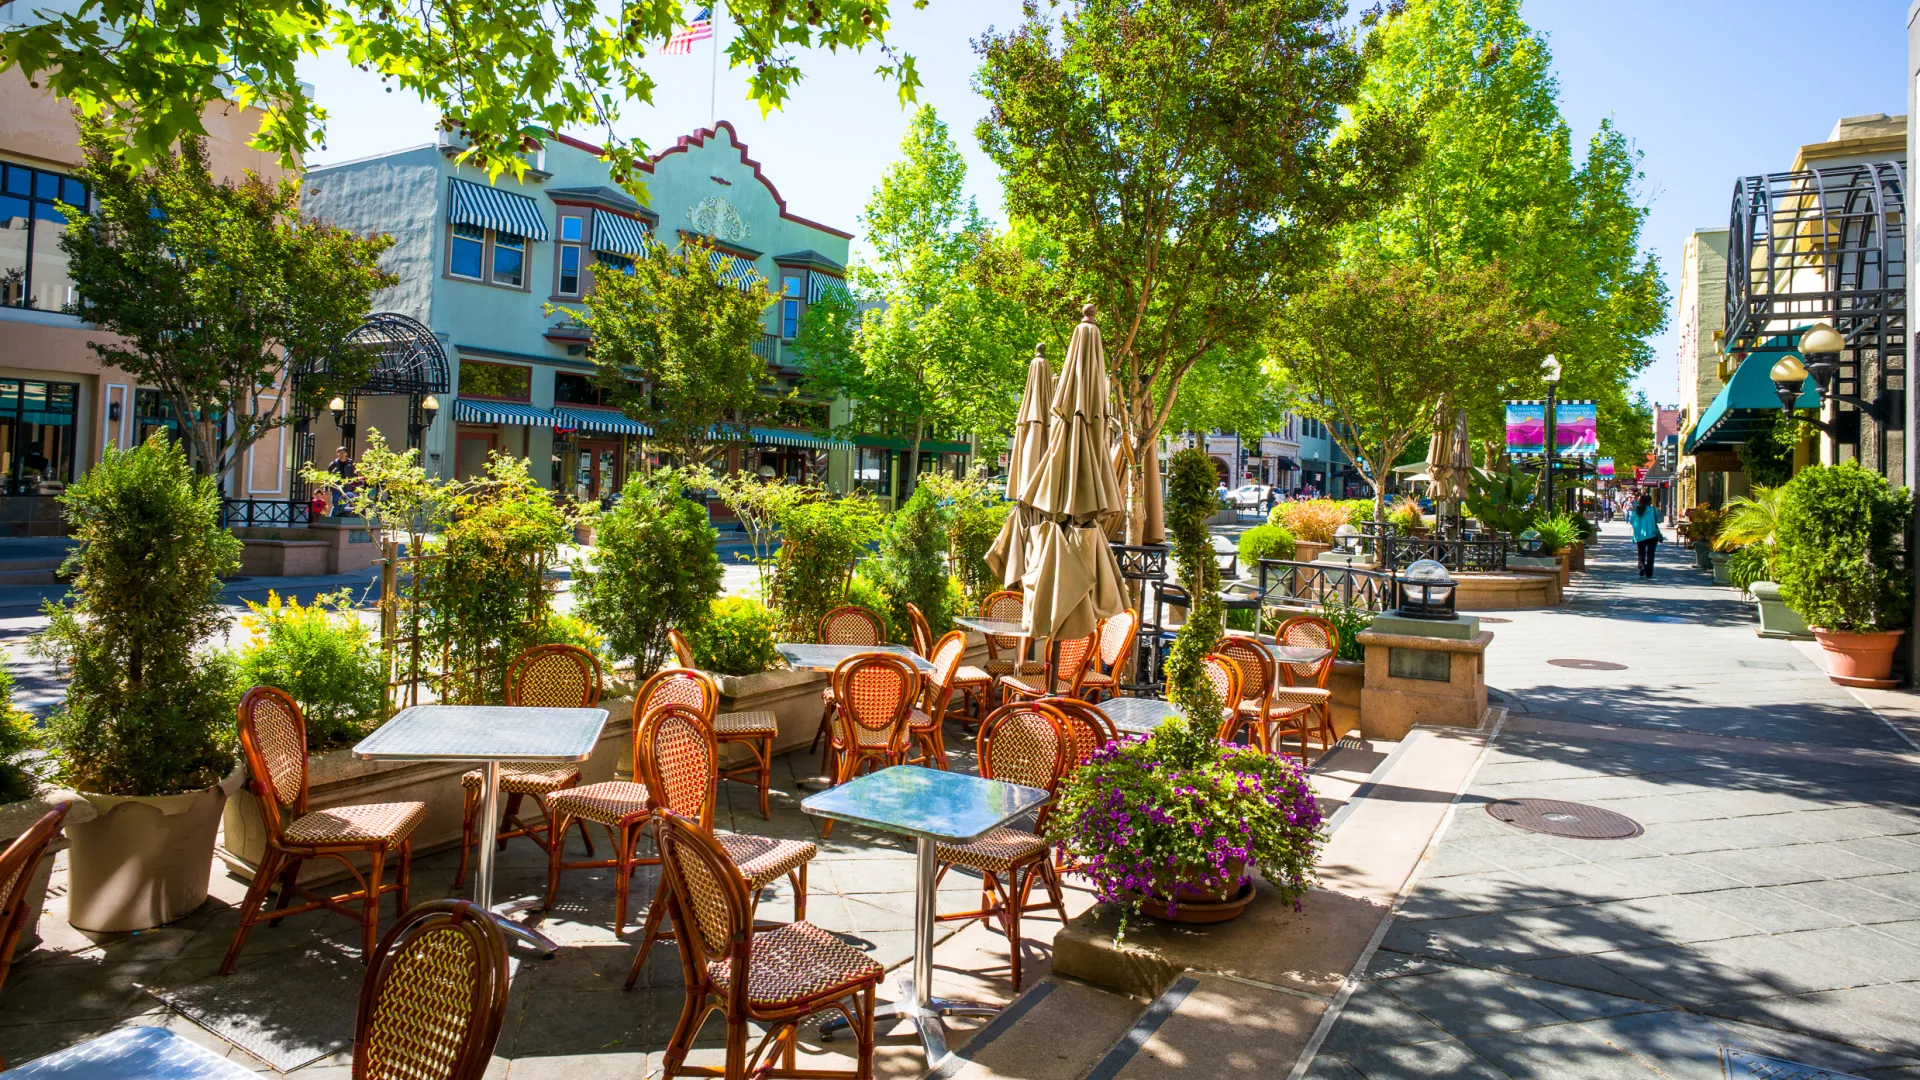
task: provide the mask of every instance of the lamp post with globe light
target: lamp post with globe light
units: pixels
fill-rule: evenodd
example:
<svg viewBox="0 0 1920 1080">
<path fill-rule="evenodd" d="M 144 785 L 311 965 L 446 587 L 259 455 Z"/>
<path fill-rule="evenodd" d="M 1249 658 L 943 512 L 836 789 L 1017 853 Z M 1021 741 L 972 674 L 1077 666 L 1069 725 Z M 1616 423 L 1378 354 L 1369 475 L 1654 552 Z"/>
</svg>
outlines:
<svg viewBox="0 0 1920 1080">
<path fill-rule="evenodd" d="M 1555 356 L 1550 354 L 1541 363 L 1542 376 L 1547 386 L 1547 397 L 1545 413 L 1544 450 L 1545 457 L 1543 502 L 1549 514 L 1554 513 L 1553 475 L 1557 446 L 1556 416 L 1557 396 L 1557 385 L 1562 375 L 1562 366 Z"/>
</svg>

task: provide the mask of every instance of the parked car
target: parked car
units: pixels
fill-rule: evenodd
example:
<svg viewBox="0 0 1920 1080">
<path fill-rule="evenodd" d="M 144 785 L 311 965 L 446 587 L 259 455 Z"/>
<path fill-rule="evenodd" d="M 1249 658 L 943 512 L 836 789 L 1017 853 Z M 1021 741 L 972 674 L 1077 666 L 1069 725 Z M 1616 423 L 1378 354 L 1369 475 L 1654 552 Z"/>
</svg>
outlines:
<svg viewBox="0 0 1920 1080">
<path fill-rule="evenodd" d="M 1228 500 L 1237 510 L 1258 510 L 1265 507 L 1271 491 L 1270 486 L 1257 484 L 1247 484 L 1235 489 L 1228 495 Z"/>
</svg>

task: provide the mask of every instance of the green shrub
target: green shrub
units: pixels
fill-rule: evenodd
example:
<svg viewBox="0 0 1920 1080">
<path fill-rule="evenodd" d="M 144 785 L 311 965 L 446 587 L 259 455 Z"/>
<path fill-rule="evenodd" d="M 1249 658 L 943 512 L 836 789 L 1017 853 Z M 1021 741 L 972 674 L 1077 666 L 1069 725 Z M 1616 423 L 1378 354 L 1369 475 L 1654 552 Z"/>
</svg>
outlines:
<svg viewBox="0 0 1920 1080">
<path fill-rule="evenodd" d="M 1474 469 L 1470 477 L 1470 491 L 1464 502 L 1468 512 L 1485 528 L 1516 538 L 1533 524 L 1538 513 L 1529 504 L 1537 485 L 1533 477 L 1517 470 L 1504 473 L 1498 473 Z"/>
<path fill-rule="evenodd" d="M 1292 560 L 1297 549 L 1295 538 L 1284 526 L 1268 524 L 1247 529 L 1241 536 L 1238 543 L 1238 557 L 1244 572 L 1256 573 L 1259 560 L 1264 559 Z"/>
<path fill-rule="evenodd" d="M 1377 614 L 1357 605 L 1343 602 L 1336 599 L 1322 605 L 1317 614 L 1332 623 L 1339 632 L 1339 645 L 1336 658 L 1343 661 L 1365 662 L 1364 647 L 1357 641 L 1357 635 L 1369 629 Z"/>
<path fill-rule="evenodd" d="M 1689 509 L 1676 530 L 1689 543 L 1712 543 L 1717 539 L 1727 520 L 1726 512 L 1702 503 Z"/>
<path fill-rule="evenodd" d="M 1567 549 L 1579 541 L 1582 535 L 1577 519 L 1571 514 L 1564 512 L 1543 517 L 1535 521 L 1532 527 L 1539 535 L 1548 554 L 1554 554 Z"/>
<path fill-rule="evenodd" d="M 1783 600 L 1811 626 L 1827 630 L 1873 632 L 1903 628 L 1909 619 L 1909 577 L 1899 569 L 1899 546 L 1912 511 L 1912 494 L 1851 461 L 1840 465 L 1804 469 L 1785 486 L 1777 529 L 1776 567 Z"/>
<path fill-rule="evenodd" d="M 1769 575 L 1771 569 L 1766 546 L 1754 544 L 1734 549 L 1727 563 L 1727 574 L 1730 583 L 1744 593 L 1750 592 L 1752 584 L 1757 581 L 1770 580 Z"/>
<path fill-rule="evenodd" d="M 570 613 L 555 612 L 550 614 L 542 626 L 527 640 L 527 647 L 552 644 L 568 644 L 584 649 L 604 661 L 612 659 L 606 637 L 580 616 Z"/>
<path fill-rule="evenodd" d="M 881 621 L 886 641 L 898 641 L 903 635 L 910 640 L 911 629 L 902 607 L 898 622 L 892 617 L 893 603 L 886 589 L 863 571 L 856 573 L 849 579 L 843 601 L 845 605 L 858 606 L 875 614 Z M 817 635 L 818 626 L 816 621 L 813 634 Z M 810 635 L 806 640 L 813 640 L 814 635 Z"/>
<path fill-rule="evenodd" d="M 384 720 L 383 705 L 385 674 L 379 647 L 372 629 L 354 613 L 350 590 L 318 596 L 312 605 L 302 605 L 296 597 L 285 601 L 272 591 L 264 604 L 248 601 L 249 612 L 240 622 L 253 636 L 236 654 L 237 676 L 243 686 L 271 685 L 289 694 L 300 706 L 306 721 L 309 751 L 319 751 L 353 743 Z"/>
<path fill-rule="evenodd" d="M 773 612 L 758 601 L 747 597 L 728 597 L 711 601 L 710 611 L 688 637 L 696 663 L 701 670 L 730 675 L 749 675 L 775 668 L 781 660 L 775 646 L 778 622 Z"/>
<path fill-rule="evenodd" d="M 219 603 L 221 576 L 238 571 L 241 542 L 219 524 L 220 496 L 212 478 L 194 476 L 180 448 L 162 432 L 129 451 L 106 448 L 99 463 L 59 496 L 76 548 L 61 570 L 73 583 L 64 603 L 44 605 L 50 626 L 33 640 L 33 650 L 71 673 L 66 699 L 47 722 L 48 738 L 59 751 L 61 780 L 80 790 L 111 795 L 156 796 L 202 790 L 219 782 L 233 765 L 235 688 L 231 664 L 200 647 L 230 623 Z"/>
<path fill-rule="evenodd" d="M 30 758 L 31 752 L 41 745 L 42 739 L 34 718 L 23 710 L 16 709 L 13 704 L 14 679 L 4 663 L 0 663 L 0 803 L 17 801 L 33 795 L 38 786 L 39 770 Z"/>
<path fill-rule="evenodd" d="M 975 611 L 987 595 L 1001 588 L 1001 581 L 984 559 L 1014 505 L 1003 497 L 1000 485 L 989 483 L 977 468 L 965 478 L 956 478 L 940 473 L 925 474 L 920 479 L 920 488 L 931 488 L 948 508 L 948 560 L 950 571 L 960 584 L 964 596 L 955 610 Z"/>
<path fill-rule="evenodd" d="M 822 615 L 844 603 L 863 603 L 849 598 L 849 585 L 855 563 L 879 535 L 886 511 L 876 500 L 861 492 L 842 498 L 820 498 L 779 507 L 781 545 L 771 572 L 765 580 L 764 598 L 779 616 L 783 640 L 814 641 Z"/>
<path fill-rule="evenodd" d="M 911 644 L 911 623 L 905 606 L 911 602 L 919 608 L 936 638 L 951 628 L 953 615 L 948 588 L 951 577 L 946 566 L 949 509 L 942 505 L 934 488 L 925 484 L 917 487 L 904 505 L 887 519 L 881 533 L 877 557 L 868 561 L 864 568 L 885 595 L 887 602 L 884 615 L 899 642 Z"/>
<path fill-rule="evenodd" d="M 1392 506 L 1387 515 L 1388 522 L 1394 529 L 1396 535 L 1404 537 L 1412 536 L 1424 527 L 1424 518 L 1417 505 L 1410 499 L 1401 497 L 1394 500 Z"/>
<path fill-rule="evenodd" d="M 1223 631 L 1223 605 L 1219 594 L 1221 577 L 1205 520 L 1214 513 L 1216 475 L 1211 458 L 1202 450 L 1191 448 L 1175 452 L 1170 462 L 1165 517 L 1175 559 L 1191 599 L 1186 621 L 1177 633 L 1165 666 L 1168 699 L 1178 706 L 1188 721 L 1164 725 L 1153 741 L 1164 750 L 1166 761 L 1175 768 L 1196 767 L 1218 756 L 1217 721 L 1222 706 L 1203 670 L 1203 659 L 1213 651 Z"/>
<path fill-rule="evenodd" d="M 614 658 L 633 661 L 635 677 L 645 679 L 672 657 L 666 631 L 676 628 L 691 638 L 721 590 L 723 572 L 715 548 L 718 535 L 702 505 L 681 496 L 686 477 L 670 469 L 628 479 L 618 507 L 601 517 L 596 527 L 596 544 L 590 563 L 575 564 L 576 613 L 606 638 L 605 650 Z"/>
</svg>

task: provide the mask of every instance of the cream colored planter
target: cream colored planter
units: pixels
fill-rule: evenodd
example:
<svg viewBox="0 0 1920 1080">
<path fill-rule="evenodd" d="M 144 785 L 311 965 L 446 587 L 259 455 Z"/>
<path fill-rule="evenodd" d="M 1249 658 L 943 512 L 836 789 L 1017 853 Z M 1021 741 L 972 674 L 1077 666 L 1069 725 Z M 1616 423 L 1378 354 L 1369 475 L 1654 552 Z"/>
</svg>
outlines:
<svg viewBox="0 0 1920 1080">
<path fill-rule="evenodd" d="M 309 756 L 309 811 L 367 803 L 418 801 L 427 804 L 427 813 L 412 835 L 415 856 L 457 846 L 462 836 L 464 796 L 459 777 L 474 766 L 467 762 L 364 761 L 354 758 L 351 748 L 340 748 Z M 233 875 L 250 881 L 266 847 L 266 834 L 257 799 L 242 787 L 227 803 L 217 855 Z M 610 716 L 590 760 L 582 764 L 582 785 L 632 776 L 632 698 L 602 700 Z M 310 860 L 301 870 L 301 883 L 325 882 L 346 876 L 337 859 Z M 356 866 L 365 867 L 365 857 L 356 857 Z"/>
<path fill-rule="evenodd" d="M 144 930 L 172 922 L 195 911 L 207 898 L 209 871 L 226 793 L 221 786 L 199 792 L 159 797 L 124 797 L 85 793 L 81 795 L 99 815 L 94 820 L 66 826 L 70 841 L 68 919 L 74 927 L 96 933 Z"/>
<path fill-rule="evenodd" d="M 11 803 L 0 804 L 0 850 L 10 844 L 29 829 L 57 804 L 64 801 L 71 804 L 62 829 L 94 820 L 97 815 L 92 804 L 75 792 L 50 788 L 35 796 Z M 27 918 L 15 955 L 20 958 L 37 946 L 40 940 L 38 927 L 56 854 L 69 848 L 69 843 L 63 831 L 54 836 L 28 884 Z"/>
</svg>

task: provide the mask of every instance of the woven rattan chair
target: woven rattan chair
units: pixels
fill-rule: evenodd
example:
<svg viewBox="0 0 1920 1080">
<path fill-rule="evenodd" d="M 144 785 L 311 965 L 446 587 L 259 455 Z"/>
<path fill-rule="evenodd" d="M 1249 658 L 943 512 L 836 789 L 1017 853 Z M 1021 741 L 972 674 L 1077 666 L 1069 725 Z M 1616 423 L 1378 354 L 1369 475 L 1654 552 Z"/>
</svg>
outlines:
<svg viewBox="0 0 1920 1080">
<path fill-rule="evenodd" d="M 15 838 L 0 855 L 0 986 L 4 986 L 19 942 L 29 928 L 28 922 L 36 906 L 35 887 L 44 894 L 46 883 L 37 880 L 39 868 L 71 807 L 71 802 L 59 802 L 52 807 L 24 832 Z"/>
<path fill-rule="evenodd" d="M 505 937 L 490 915 L 469 901 L 440 899 L 403 914 L 380 943 L 362 987 L 353 1043 L 352 1076 L 357 1080 L 478 1080 L 487 1071 L 506 1012 L 509 986 L 508 952 Z"/>
<path fill-rule="evenodd" d="M 1212 652 L 1202 660 L 1202 668 L 1217 697 L 1223 704 L 1220 718 L 1222 739 L 1226 738 L 1237 724 L 1238 711 L 1236 703 L 1242 700 L 1241 672 L 1239 667 L 1231 658 Z"/>
<path fill-rule="evenodd" d="M 912 736 L 909 721 L 923 681 L 916 667 L 904 658 L 887 652 L 851 656 L 836 667 L 830 677 L 838 697 L 829 749 L 834 784 L 846 783 L 869 767 L 886 767 L 905 763 Z M 830 836 L 834 822 L 829 819 L 823 826 L 823 836 Z"/>
<path fill-rule="evenodd" d="M 1324 648 L 1329 655 L 1315 663 L 1283 663 L 1278 665 L 1282 683 L 1276 691 L 1311 708 L 1300 720 L 1301 758 L 1306 759 L 1308 734 L 1314 735 L 1323 749 L 1330 748 L 1337 738 L 1331 716 L 1331 694 L 1328 684 L 1340 646 L 1339 629 L 1329 621 L 1319 617 L 1303 615 L 1295 617 L 1282 624 L 1275 636 L 1278 644 L 1286 646 Z"/>
<path fill-rule="evenodd" d="M 757 788 L 762 819 L 770 819 L 770 789 L 772 774 L 773 743 L 778 734 L 777 714 L 767 710 L 746 710 L 741 711 L 717 712 L 714 718 L 714 729 L 719 743 L 725 745 L 731 743 L 744 746 L 752 756 L 751 764 L 723 770 L 720 778 L 749 784 Z M 680 667 L 697 670 L 691 647 L 684 636 L 676 629 L 668 629 L 668 638 Z"/>
<path fill-rule="evenodd" d="M 562 844 L 549 849 L 548 888 L 544 906 L 551 911 L 557 899 L 561 872 L 572 869 L 614 869 L 616 881 L 615 933 L 625 931 L 632 875 L 638 866 L 655 864 L 657 859 L 638 857 L 638 843 L 652 817 L 649 793 L 636 768 L 635 781 L 614 780 L 566 789 L 549 798 L 548 807 L 560 836 L 576 821 L 597 823 L 607 831 L 614 846 L 611 857 L 568 862 Z M 635 697 L 635 712 L 641 719 L 633 730 L 632 761 L 640 762 L 645 718 L 663 707 L 678 705 L 694 711 L 710 729 L 719 696 L 711 676 L 687 668 L 666 668 L 651 676 Z"/>
<path fill-rule="evenodd" d="M 1119 739 L 1118 729 L 1104 711 L 1080 698 L 1053 697 L 1042 699 L 1039 703 L 1055 709 L 1061 716 L 1066 725 L 1069 744 L 1067 771 L 1070 772 L 1087 761 L 1095 751 Z"/>
<path fill-rule="evenodd" d="M 263 921 L 276 926 L 280 919 L 324 907 L 354 917 L 362 923 L 363 958 L 371 959 L 376 945 L 380 896 L 397 890 L 397 912 L 406 911 L 411 869 L 411 834 L 426 814 L 425 802 L 398 802 L 335 807 L 309 812 L 304 717 L 291 697 L 272 687 L 253 687 L 242 697 L 238 709 L 238 733 L 266 834 L 265 849 L 240 909 L 239 926 L 218 972 L 230 973 L 253 926 Z M 309 859 L 335 859 L 345 866 L 359 888 L 328 896 L 315 894 L 298 885 L 298 872 Z M 388 857 L 398 854 L 398 882 L 383 885 L 383 873 Z M 277 878 L 280 890 L 272 911 L 261 911 Z M 363 854 L 371 861 L 364 875 L 349 856 Z M 288 907 L 295 892 L 308 902 Z"/>
<path fill-rule="evenodd" d="M 1052 696 L 1079 696 L 1096 653 L 1097 636 L 1089 633 L 1086 637 L 1061 640 L 1052 643 L 1052 652 L 1059 669 L 1050 676 L 1045 672 L 1035 675 L 1008 675 L 999 680 L 1003 704 Z"/>
<path fill-rule="evenodd" d="M 966 866 L 982 874 L 981 906 L 975 910 L 937 915 L 940 921 L 985 920 L 1006 935 L 1010 949 L 1011 978 L 1016 993 L 1020 987 L 1022 959 L 1020 920 L 1024 911 L 1054 908 L 1064 926 L 1067 920 L 1062 892 L 1044 832 L 1050 806 L 1042 806 L 1032 831 L 1013 825 L 1001 826 L 965 844 L 936 844 L 936 857 L 942 875 L 953 866 Z M 977 746 L 980 776 L 1057 792 L 1071 754 L 1068 721 L 1054 708 L 1031 701 L 1003 706 L 981 724 Z M 1029 905 L 1025 899 L 1037 879 L 1048 892 L 1048 903 Z"/>
<path fill-rule="evenodd" d="M 592 708 L 599 702 L 602 692 L 602 672 L 599 662 L 588 650 L 569 644 L 549 644 L 532 647 L 518 655 L 508 667 L 505 682 L 506 705 L 552 708 Z M 510 838 L 526 836 L 546 851 L 551 851 L 551 817 L 546 800 L 553 792 L 577 785 L 581 775 L 578 763 L 524 764 L 503 765 L 499 772 L 500 792 L 506 796 L 497 846 L 502 850 Z M 464 883 L 470 853 L 476 841 L 476 822 L 484 796 L 484 771 L 477 769 L 463 773 L 463 830 L 461 852 L 453 885 L 456 890 Z M 531 797 L 541 811 L 541 820 L 530 826 L 517 817 L 523 799 Z M 594 848 L 583 822 L 580 832 L 590 854 Z"/>
<path fill-rule="evenodd" d="M 885 970 L 862 951 L 804 920 L 761 932 L 754 927 L 749 885 L 716 839 L 693 822 L 667 812 L 656 826 L 673 921 L 682 938 L 679 950 L 687 996 L 662 1060 L 662 1078 L 679 1076 L 839 1078 L 869 1080 L 873 1074 L 875 990 Z M 826 1011 L 846 1018 L 857 1042 L 855 1069 L 849 1071 L 797 1070 L 796 1040 L 801 1022 Z M 685 1061 L 707 1017 L 718 1011 L 726 1020 L 725 1060 L 722 1066 L 688 1066 Z M 750 1023 L 767 1028 L 758 1043 L 749 1051 Z"/>
<path fill-rule="evenodd" d="M 997 680 L 1010 675 L 1035 675 L 1044 673 L 1046 666 L 1044 660 L 1024 658 L 1026 638 L 1007 635 L 984 635 L 988 656 L 984 669 L 991 679 Z M 990 594 L 982 600 L 979 614 L 981 618 L 1018 621 L 1024 618 L 1024 596 L 1020 591 L 1002 590 Z"/>
<path fill-rule="evenodd" d="M 913 642 L 913 649 L 920 656 L 931 659 L 935 641 L 931 628 L 922 611 L 915 604 L 908 602 L 905 606 L 909 619 Z"/>
<path fill-rule="evenodd" d="M 1114 696 L 1123 669 L 1137 643 L 1139 616 L 1137 610 L 1130 608 L 1123 612 L 1105 619 L 1097 629 L 1098 647 L 1094 664 L 1083 680 L 1084 693 L 1088 700 L 1097 702 L 1103 698 Z"/>
<path fill-rule="evenodd" d="M 952 631 L 942 637 L 932 651 L 930 659 L 935 671 L 924 678 L 919 703 L 909 714 L 909 733 L 922 750 L 922 761 L 943 770 L 950 768 L 943 735 L 944 723 L 966 647 L 965 634 L 959 631 Z"/>
<path fill-rule="evenodd" d="M 856 606 L 843 606 L 830 611 L 821 619 L 818 635 L 820 643 L 829 645 L 866 646 L 881 645 L 885 639 L 884 625 L 877 615 L 865 608 Z M 810 752 L 819 746 L 830 732 L 836 701 L 834 683 L 830 682 L 821 692 L 822 713 L 819 725 L 809 747 Z"/>
<path fill-rule="evenodd" d="M 672 813 L 695 822 L 712 834 L 716 809 L 719 772 L 718 742 L 698 714 L 684 706 L 666 705 L 646 715 L 639 741 L 638 769 L 656 819 L 663 813 Z M 755 906 L 764 887 L 786 875 L 794 891 L 795 919 L 805 919 L 807 866 L 819 849 L 811 842 L 768 838 L 729 833 L 715 837 L 749 885 Z M 645 919 L 642 939 L 631 966 L 626 986 L 633 987 L 655 940 L 673 935 L 662 931 L 666 891 L 664 880 L 658 887 Z"/>
</svg>

